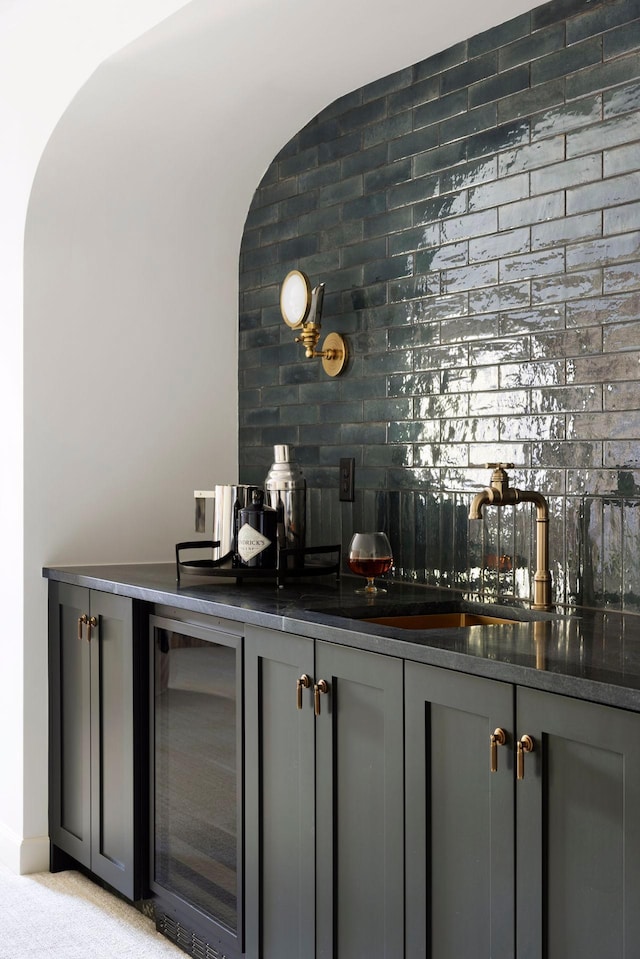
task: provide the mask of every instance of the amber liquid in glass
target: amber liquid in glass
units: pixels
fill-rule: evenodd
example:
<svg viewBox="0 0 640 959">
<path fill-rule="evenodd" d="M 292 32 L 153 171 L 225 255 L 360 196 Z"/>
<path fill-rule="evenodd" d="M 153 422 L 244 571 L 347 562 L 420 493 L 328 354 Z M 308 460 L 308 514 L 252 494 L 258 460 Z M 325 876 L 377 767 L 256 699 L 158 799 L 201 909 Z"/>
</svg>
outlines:
<svg viewBox="0 0 640 959">
<path fill-rule="evenodd" d="M 371 578 L 377 577 L 388 571 L 392 565 L 392 558 L 388 555 L 387 557 L 365 558 L 349 558 L 348 562 L 351 571 L 355 574 Z"/>
</svg>

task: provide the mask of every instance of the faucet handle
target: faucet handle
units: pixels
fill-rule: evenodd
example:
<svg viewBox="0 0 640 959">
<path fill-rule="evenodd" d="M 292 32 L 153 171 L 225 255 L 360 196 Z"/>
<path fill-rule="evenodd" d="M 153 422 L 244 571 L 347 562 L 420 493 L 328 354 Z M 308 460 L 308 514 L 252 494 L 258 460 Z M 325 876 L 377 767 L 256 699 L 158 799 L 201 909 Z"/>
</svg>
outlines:
<svg viewBox="0 0 640 959">
<path fill-rule="evenodd" d="M 487 468 L 493 469 L 490 482 L 492 488 L 499 491 L 502 497 L 510 487 L 509 477 L 506 471 L 507 468 L 513 468 L 515 464 L 511 463 L 488 463 Z"/>
</svg>

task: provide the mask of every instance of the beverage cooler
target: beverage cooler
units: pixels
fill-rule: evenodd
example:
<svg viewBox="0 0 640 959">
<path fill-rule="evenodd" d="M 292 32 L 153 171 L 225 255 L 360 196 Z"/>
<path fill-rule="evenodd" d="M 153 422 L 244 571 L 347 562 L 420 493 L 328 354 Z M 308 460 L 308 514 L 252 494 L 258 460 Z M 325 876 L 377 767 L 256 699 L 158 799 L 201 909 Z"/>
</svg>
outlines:
<svg viewBox="0 0 640 959">
<path fill-rule="evenodd" d="M 179 610 L 166 610 L 167 614 L 150 616 L 151 669 L 151 888 L 155 896 L 156 928 L 190 954 L 205 959 L 240 956 L 243 948 L 242 882 L 242 738 L 241 702 L 242 652 L 240 626 L 220 619 L 220 629 L 206 626 Z"/>
</svg>

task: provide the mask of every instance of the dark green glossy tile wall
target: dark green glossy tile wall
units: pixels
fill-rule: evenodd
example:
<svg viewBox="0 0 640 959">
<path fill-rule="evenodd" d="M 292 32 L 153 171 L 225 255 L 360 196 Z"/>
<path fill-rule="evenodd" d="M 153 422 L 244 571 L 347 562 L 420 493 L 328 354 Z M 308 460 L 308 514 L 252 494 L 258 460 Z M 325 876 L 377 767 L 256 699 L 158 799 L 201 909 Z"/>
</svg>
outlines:
<svg viewBox="0 0 640 959">
<path fill-rule="evenodd" d="M 541 491 L 549 498 L 551 555 L 557 601 L 640 610 L 640 180 L 640 8 L 635 0 L 556 0 L 346 96 L 318 115 L 281 150 L 259 185 L 246 222 L 240 264 L 240 479 L 261 484 L 271 462 L 273 443 L 291 443 L 309 483 L 309 540 L 316 544 L 348 540 L 356 528 L 385 528 L 390 532 L 399 577 L 481 591 L 484 595 L 527 598 L 531 591 L 534 518 L 528 508 L 487 510 L 484 522 L 468 523 L 469 498 L 490 479 L 484 462 L 513 461 L 512 484 Z M 351 358 L 342 377 L 328 379 L 319 362 L 306 359 L 279 314 L 279 284 L 293 267 L 325 285 L 323 334 L 336 329 L 347 336 Z M 346 455 L 356 460 L 356 501 L 352 504 L 337 500 L 338 461 Z"/>
</svg>

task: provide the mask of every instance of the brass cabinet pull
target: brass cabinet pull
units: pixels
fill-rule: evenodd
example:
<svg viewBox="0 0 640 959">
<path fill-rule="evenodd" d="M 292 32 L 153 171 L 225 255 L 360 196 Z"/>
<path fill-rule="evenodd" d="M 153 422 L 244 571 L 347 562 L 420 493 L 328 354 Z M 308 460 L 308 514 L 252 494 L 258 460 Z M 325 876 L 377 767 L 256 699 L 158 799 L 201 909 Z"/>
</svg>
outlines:
<svg viewBox="0 0 640 959">
<path fill-rule="evenodd" d="M 490 736 L 490 770 L 492 773 L 498 771 L 498 752 L 497 747 L 506 745 L 507 737 L 505 731 L 498 726 Z"/>
<path fill-rule="evenodd" d="M 83 627 L 89 623 L 89 619 L 87 614 L 82 614 L 78 619 L 78 640 L 83 640 Z"/>
<path fill-rule="evenodd" d="M 320 716 L 321 712 L 320 699 L 320 694 L 327 694 L 329 690 L 329 685 L 324 679 L 320 679 L 314 686 L 314 711 L 316 716 Z"/>
<path fill-rule="evenodd" d="M 297 690 L 297 709 L 300 710 L 302 709 L 302 694 L 303 688 L 306 689 L 310 688 L 311 684 L 311 679 L 306 673 L 299 677 L 296 684 Z"/>
<path fill-rule="evenodd" d="M 520 780 L 524 779 L 524 754 L 533 752 L 535 747 L 534 741 L 532 737 L 526 734 L 520 738 L 517 744 L 517 779 Z"/>
<path fill-rule="evenodd" d="M 96 617 L 93 616 L 88 619 L 87 625 L 88 629 L 88 633 L 87 638 L 90 643 L 91 640 L 91 632 L 97 625 L 98 621 Z"/>
</svg>

